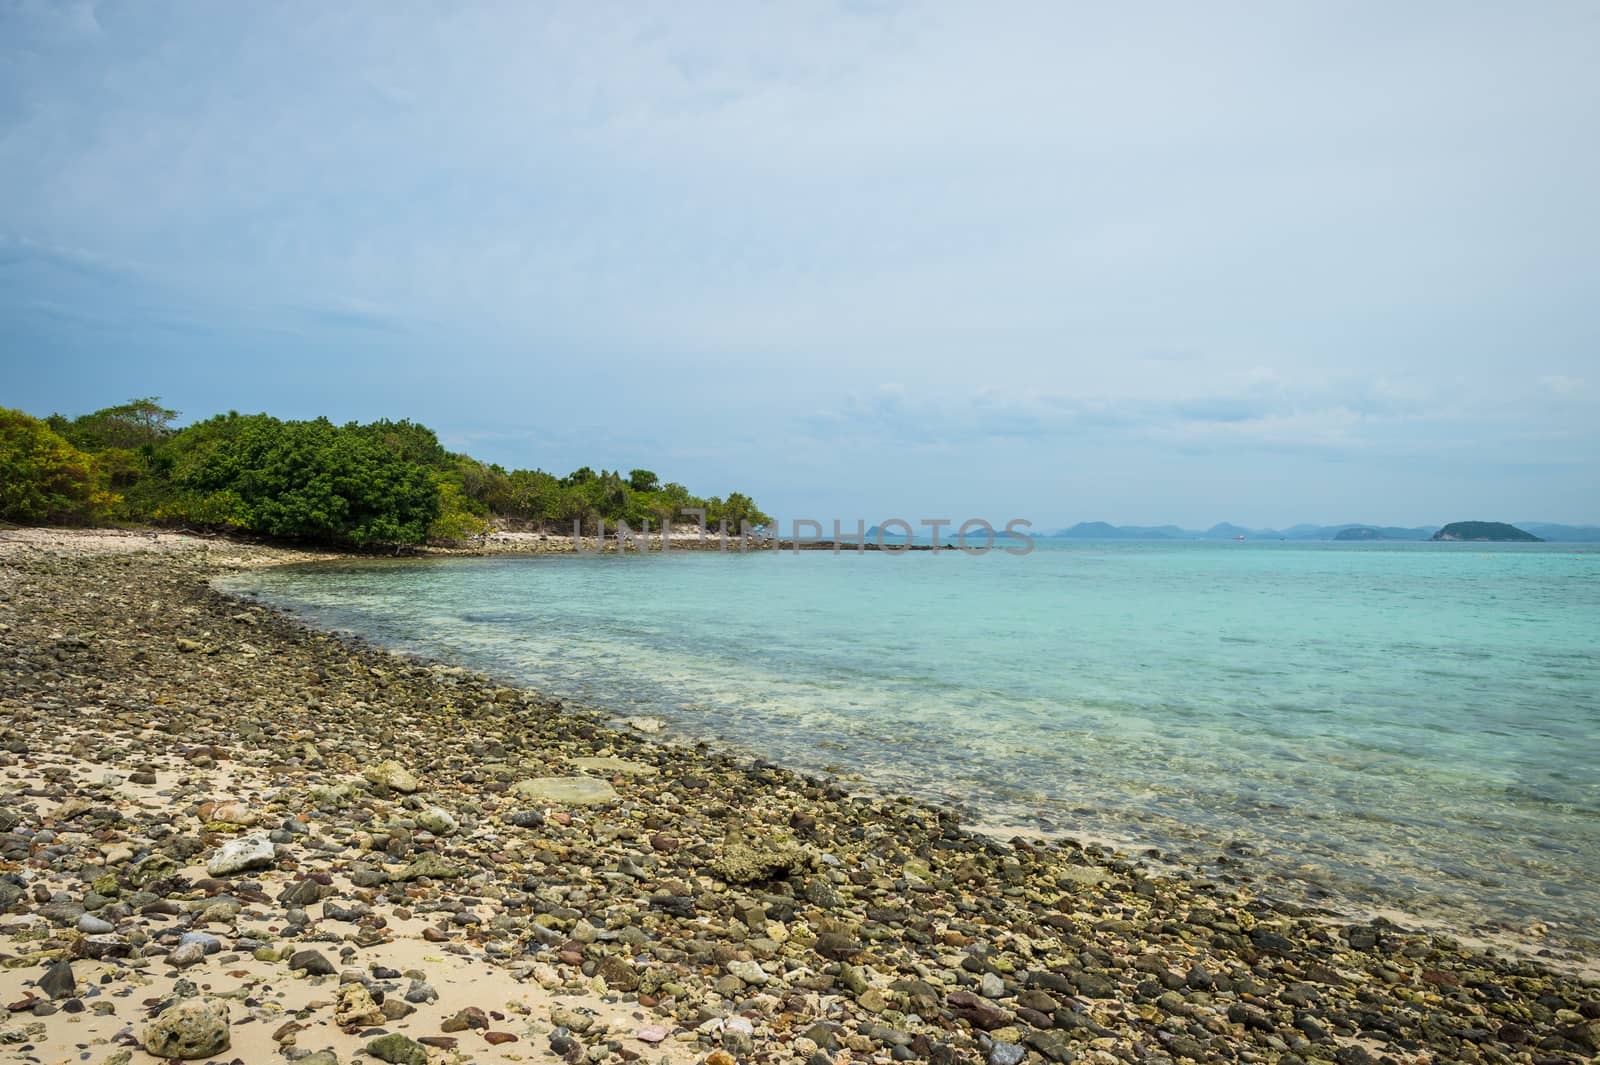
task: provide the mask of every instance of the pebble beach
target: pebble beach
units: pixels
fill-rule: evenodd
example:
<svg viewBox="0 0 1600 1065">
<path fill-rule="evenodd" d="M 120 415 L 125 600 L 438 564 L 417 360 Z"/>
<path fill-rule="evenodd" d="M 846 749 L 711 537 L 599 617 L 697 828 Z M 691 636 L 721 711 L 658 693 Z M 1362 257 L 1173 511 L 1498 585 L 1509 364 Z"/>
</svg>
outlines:
<svg viewBox="0 0 1600 1065">
<path fill-rule="evenodd" d="M 0 531 L 0 1058 L 22 1062 L 515 1062 L 782 1063 L 1309 1062 L 1588 1062 L 1600 1052 L 1600 988 L 1591 971 L 1382 919 L 1351 921 L 1096 845 L 975 834 L 947 810 L 903 798 L 849 794 L 834 782 L 652 735 L 450 664 L 418 661 L 308 627 L 211 586 L 239 570 L 335 556 L 169 534 Z M 561 550 L 562 541 L 527 538 L 493 550 Z"/>
</svg>

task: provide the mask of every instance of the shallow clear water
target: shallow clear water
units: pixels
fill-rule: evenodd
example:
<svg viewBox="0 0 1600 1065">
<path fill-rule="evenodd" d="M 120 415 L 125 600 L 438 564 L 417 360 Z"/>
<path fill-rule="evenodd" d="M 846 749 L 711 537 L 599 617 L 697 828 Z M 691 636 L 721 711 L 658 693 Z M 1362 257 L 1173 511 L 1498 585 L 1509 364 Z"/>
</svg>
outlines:
<svg viewBox="0 0 1600 1065">
<path fill-rule="evenodd" d="M 1556 941 L 1600 941 L 1600 560 L 1593 545 L 1072 543 L 1046 543 L 1026 557 L 945 553 L 512 557 L 319 565 L 255 572 L 231 582 L 327 627 L 349 630 L 386 645 L 459 662 L 619 713 L 660 716 L 678 737 L 704 738 L 802 768 L 966 808 L 981 820 L 1133 843 L 1204 864 L 1226 855 L 1270 893 L 1349 908 L 1392 907 L 1467 924 L 1549 922 Z"/>
</svg>

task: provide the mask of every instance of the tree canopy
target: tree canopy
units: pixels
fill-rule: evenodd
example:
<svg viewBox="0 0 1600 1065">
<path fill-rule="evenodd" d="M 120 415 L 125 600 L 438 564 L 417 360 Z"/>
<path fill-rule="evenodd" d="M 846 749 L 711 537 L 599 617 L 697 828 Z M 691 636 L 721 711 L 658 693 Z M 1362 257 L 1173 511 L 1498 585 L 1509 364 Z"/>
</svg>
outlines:
<svg viewBox="0 0 1600 1065">
<path fill-rule="evenodd" d="M 575 522 L 588 531 L 625 522 L 635 529 L 682 521 L 684 509 L 701 508 L 712 526 L 724 521 L 731 530 L 771 524 L 749 496 L 736 492 L 704 499 L 644 468 L 620 472 L 583 466 L 562 478 L 538 469 L 509 470 L 446 450 L 430 428 L 408 420 L 337 425 L 324 418 L 302 421 L 232 412 L 174 429 L 179 412 L 161 406 L 159 397 L 147 397 L 73 418 L 57 414 L 43 420 L 0 408 L 0 519 L 21 523 L 147 523 L 250 532 L 283 539 L 356 545 L 409 544 L 479 535 L 495 521 L 570 530 Z"/>
</svg>

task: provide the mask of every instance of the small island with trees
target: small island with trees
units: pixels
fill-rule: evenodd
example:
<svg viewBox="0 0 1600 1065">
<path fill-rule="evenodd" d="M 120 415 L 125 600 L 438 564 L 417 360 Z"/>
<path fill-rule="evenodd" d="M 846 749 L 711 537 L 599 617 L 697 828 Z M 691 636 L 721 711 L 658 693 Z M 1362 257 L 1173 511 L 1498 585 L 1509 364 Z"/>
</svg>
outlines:
<svg viewBox="0 0 1600 1065">
<path fill-rule="evenodd" d="M 1507 523 L 1478 521 L 1461 521 L 1447 524 L 1431 537 L 1432 541 L 1513 542 L 1544 542 L 1542 538 Z"/>
</svg>

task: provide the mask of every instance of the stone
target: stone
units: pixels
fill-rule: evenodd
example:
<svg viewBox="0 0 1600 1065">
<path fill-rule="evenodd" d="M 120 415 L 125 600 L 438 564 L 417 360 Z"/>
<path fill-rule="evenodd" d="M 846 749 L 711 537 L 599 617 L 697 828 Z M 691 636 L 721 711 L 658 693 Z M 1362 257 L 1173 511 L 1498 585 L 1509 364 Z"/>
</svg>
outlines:
<svg viewBox="0 0 1600 1065">
<path fill-rule="evenodd" d="M 71 998 L 77 994 L 77 987 L 70 961 L 64 959 L 52 963 L 37 982 L 38 988 L 52 1000 Z"/>
<path fill-rule="evenodd" d="M 657 768 L 646 763 L 611 757 L 577 757 L 570 760 L 575 768 L 591 773 L 609 776 L 649 777 L 657 775 Z"/>
<path fill-rule="evenodd" d="M 418 826 L 436 836 L 443 837 L 454 835 L 459 829 L 458 822 L 449 812 L 438 806 L 431 806 L 417 815 Z"/>
<path fill-rule="evenodd" d="M 145 1050 L 154 1056 L 168 1059 L 187 1060 L 205 1058 L 221 1053 L 230 1047 L 229 1021 L 227 1003 L 218 999 L 190 998 L 169 1007 L 147 1026 L 142 1039 Z"/>
<path fill-rule="evenodd" d="M 373 1040 L 366 1044 L 366 1052 L 381 1061 L 396 1065 L 428 1065 L 428 1057 L 426 1049 L 413 1039 L 398 1033 L 391 1033 Z"/>
<path fill-rule="evenodd" d="M 778 879 L 802 870 L 806 864 L 806 855 L 796 844 L 776 838 L 751 843 L 744 840 L 725 842 L 720 852 L 710 865 L 711 871 L 720 878 L 732 884 L 745 884 Z"/>
<path fill-rule="evenodd" d="M 990 1047 L 987 1057 L 989 1065 L 1020 1065 L 1026 1053 L 1026 1048 L 1020 1044 L 1001 1042 L 995 1042 Z"/>
<path fill-rule="evenodd" d="M 475 1007 L 466 1007 L 441 1023 L 440 1030 L 446 1033 L 453 1033 L 474 1029 L 487 1030 L 489 1026 L 489 1019 L 482 1009 Z"/>
<path fill-rule="evenodd" d="M 760 986 L 766 984 L 770 978 L 760 965 L 753 961 L 730 961 L 726 966 L 728 972 L 748 984 Z"/>
<path fill-rule="evenodd" d="M 364 1027 L 382 1024 L 388 1019 L 364 986 L 357 982 L 340 987 L 336 997 L 335 1012 L 335 1023 L 342 1028 Z"/>
<path fill-rule="evenodd" d="M 397 760 L 389 759 L 368 767 L 362 774 L 365 779 L 372 783 L 402 794 L 413 794 L 421 788 L 417 778 Z"/>
<path fill-rule="evenodd" d="M 293 971 L 304 971 L 312 976 L 327 975 L 333 974 L 336 970 L 330 961 L 321 953 L 313 950 L 302 950 L 294 953 L 289 960 L 289 969 Z"/>
<path fill-rule="evenodd" d="M 525 801 L 577 806 L 608 805 L 620 801 L 620 797 L 610 783 L 600 778 L 583 776 L 579 777 L 545 777 L 524 779 L 513 785 L 511 791 L 514 796 Z"/>
<path fill-rule="evenodd" d="M 166 960 L 168 964 L 180 969 L 189 967 L 203 962 L 206 956 L 206 952 L 203 946 L 195 942 L 181 943 L 167 955 Z"/>
<path fill-rule="evenodd" d="M 428 851 L 421 854 L 406 866 L 390 875 L 391 880 L 404 882 L 422 878 L 439 879 L 455 879 L 463 875 L 459 868 L 447 862 L 435 852 Z"/>
<path fill-rule="evenodd" d="M 946 1003 L 957 1016 L 968 1021 L 973 1027 L 988 1031 L 1003 1027 L 1011 1020 L 1005 1011 L 975 994 L 965 991 L 954 991 L 947 996 Z"/>
<path fill-rule="evenodd" d="M 207 872 L 214 877 L 228 876 L 235 873 L 271 867 L 275 859 L 275 846 L 265 833 L 257 833 L 227 842 L 218 849 L 207 863 Z"/>
</svg>

